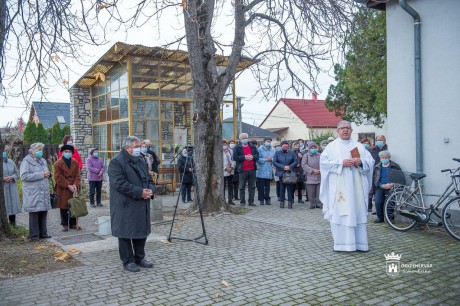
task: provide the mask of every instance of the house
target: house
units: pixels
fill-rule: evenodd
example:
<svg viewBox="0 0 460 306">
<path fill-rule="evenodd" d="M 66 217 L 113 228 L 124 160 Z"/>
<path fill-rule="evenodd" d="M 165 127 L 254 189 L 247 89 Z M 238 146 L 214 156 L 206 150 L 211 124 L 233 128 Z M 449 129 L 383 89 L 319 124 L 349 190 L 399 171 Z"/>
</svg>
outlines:
<svg viewBox="0 0 460 306">
<path fill-rule="evenodd" d="M 242 132 L 248 134 L 250 139 L 254 139 L 261 143 L 264 139 L 264 138 L 268 137 L 272 138 L 272 141 L 280 141 L 282 137 L 278 134 L 268 130 L 263 129 L 259 127 L 242 122 Z M 236 140 L 233 136 L 233 118 L 228 118 L 222 121 L 223 138 L 228 140 L 232 139 Z"/>
<path fill-rule="evenodd" d="M 433 1 L 429 0 L 395 1 L 390 0 L 380 9 L 386 9 L 387 41 L 387 139 L 393 160 L 399 163 L 405 171 L 422 172 L 428 174 L 424 181 L 424 191 L 429 194 L 441 194 L 451 179 L 439 171 L 448 168 L 457 168 L 460 164 L 451 159 L 460 157 L 460 135 L 458 131 L 460 108 L 457 89 L 460 88 L 460 57 L 458 53 L 460 49 L 460 38 L 458 34 L 460 27 L 460 19 L 457 14 L 460 10 L 460 1 L 456 0 Z"/>
<path fill-rule="evenodd" d="M 50 102 L 32 101 L 31 111 L 29 115 L 29 121 L 37 121 L 41 123 L 45 129 L 50 128 L 56 123 L 54 122 L 59 122 L 61 128 L 66 125 L 70 125 L 70 103 L 66 102 Z"/>
<path fill-rule="evenodd" d="M 317 94 L 313 93 L 311 99 L 299 99 L 283 98 L 278 101 L 260 125 L 260 127 L 277 133 L 281 135 L 283 139 L 291 140 L 298 139 L 311 139 L 323 134 L 337 136 L 336 131 L 337 123 L 342 119 L 326 108 L 325 104 L 325 100 L 318 99 Z M 384 129 L 376 129 L 373 125 L 365 124 L 358 126 L 352 123 L 354 131 L 353 136 L 356 140 L 364 138 L 369 138 L 372 142 L 376 135 L 384 134 Z"/>
</svg>

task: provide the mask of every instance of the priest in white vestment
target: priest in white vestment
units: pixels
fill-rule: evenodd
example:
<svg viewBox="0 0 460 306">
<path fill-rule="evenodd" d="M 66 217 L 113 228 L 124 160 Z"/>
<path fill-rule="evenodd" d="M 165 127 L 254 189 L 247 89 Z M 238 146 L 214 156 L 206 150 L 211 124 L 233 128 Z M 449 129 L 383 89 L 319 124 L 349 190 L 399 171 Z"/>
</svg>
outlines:
<svg viewBox="0 0 460 306">
<path fill-rule="evenodd" d="M 328 144 L 320 158 L 320 169 L 321 177 L 320 200 L 323 204 L 323 210 L 324 218 L 330 221 L 332 234 L 334 242 L 334 251 L 369 251 L 366 226 L 368 209 L 368 196 L 372 183 L 372 175 L 374 160 L 368 150 L 360 143 L 351 139 L 352 128 L 349 121 L 340 121 L 337 127 L 339 138 Z"/>
</svg>

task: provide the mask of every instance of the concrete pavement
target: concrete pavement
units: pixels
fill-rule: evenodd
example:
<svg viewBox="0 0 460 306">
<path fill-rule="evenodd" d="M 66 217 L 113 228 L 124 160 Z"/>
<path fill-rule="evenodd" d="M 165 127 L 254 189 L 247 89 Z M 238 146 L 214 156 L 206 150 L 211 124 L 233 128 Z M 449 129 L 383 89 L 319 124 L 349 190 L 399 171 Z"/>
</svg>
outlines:
<svg viewBox="0 0 460 306">
<path fill-rule="evenodd" d="M 310 210 L 308 204 L 294 204 L 294 209 L 280 209 L 277 205 L 252 207 L 246 215 L 222 214 L 204 219 L 210 245 L 174 240 L 170 245 L 160 241 L 167 236 L 170 228 L 169 224 L 156 225 L 152 228 L 153 234 L 146 246 L 147 255 L 155 264 L 154 269 L 142 269 L 140 273 L 130 273 L 123 270 L 119 259 L 116 240 L 112 238 L 80 245 L 83 252 L 75 257 L 84 264 L 79 267 L 10 280 L 0 281 L 0 305 L 240 305 L 458 305 L 460 300 L 460 243 L 449 237 L 442 228 L 421 229 L 402 233 L 394 231 L 385 224 L 374 224 L 372 215 L 367 227 L 371 251 L 367 253 L 337 253 L 332 251 L 332 240 L 329 224 L 325 222 L 319 209 Z M 198 218 L 185 218 L 174 227 L 173 235 L 194 238 L 201 234 L 201 225 Z M 97 233 L 97 227 L 94 223 L 99 215 L 109 215 L 107 202 L 104 208 L 90 208 L 90 215 L 80 220 L 85 233 Z M 63 235 L 58 224 L 58 211 L 50 213 L 50 234 L 55 237 Z M 175 202 L 176 197 L 166 196 L 162 198 L 165 210 L 170 210 Z M 400 259 L 386 259 L 384 254 L 400 255 Z M 22 214 L 19 219 L 22 223 L 27 221 L 27 214 Z M 82 234 L 72 230 L 65 235 Z"/>
</svg>

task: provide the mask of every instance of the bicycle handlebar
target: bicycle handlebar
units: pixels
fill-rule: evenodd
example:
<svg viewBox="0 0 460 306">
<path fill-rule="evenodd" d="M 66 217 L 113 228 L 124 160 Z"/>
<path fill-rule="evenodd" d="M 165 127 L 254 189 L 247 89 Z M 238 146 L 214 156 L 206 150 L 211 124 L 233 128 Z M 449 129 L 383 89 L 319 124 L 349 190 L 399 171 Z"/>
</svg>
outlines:
<svg viewBox="0 0 460 306">
<path fill-rule="evenodd" d="M 441 173 L 451 171 L 451 169 L 443 169 L 445 170 L 441 170 Z"/>
<path fill-rule="evenodd" d="M 460 158 L 453 158 L 454 161 L 460 162 Z"/>
</svg>

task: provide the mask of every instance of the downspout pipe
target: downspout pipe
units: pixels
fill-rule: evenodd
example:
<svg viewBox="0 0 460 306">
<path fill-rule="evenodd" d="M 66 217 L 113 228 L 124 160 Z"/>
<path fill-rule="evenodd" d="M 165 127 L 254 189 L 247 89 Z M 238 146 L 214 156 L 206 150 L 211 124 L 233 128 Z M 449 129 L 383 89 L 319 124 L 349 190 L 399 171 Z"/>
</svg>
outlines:
<svg viewBox="0 0 460 306">
<path fill-rule="evenodd" d="M 413 17 L 414 23 L 414 58 L 415 80 L 415 119 L 416 141 L 416 171 L 419 173 L 423 173 L 423 143 L 422 126 L 423 128 L 422 119 L 422 95 L 421 72 L 421 25 L 420 16 L 418 12 L 408 5 L 406 0 L 399 0 L 399 3 L 402 9 L 404 9 L 407 13 Z"/>
</svg>

